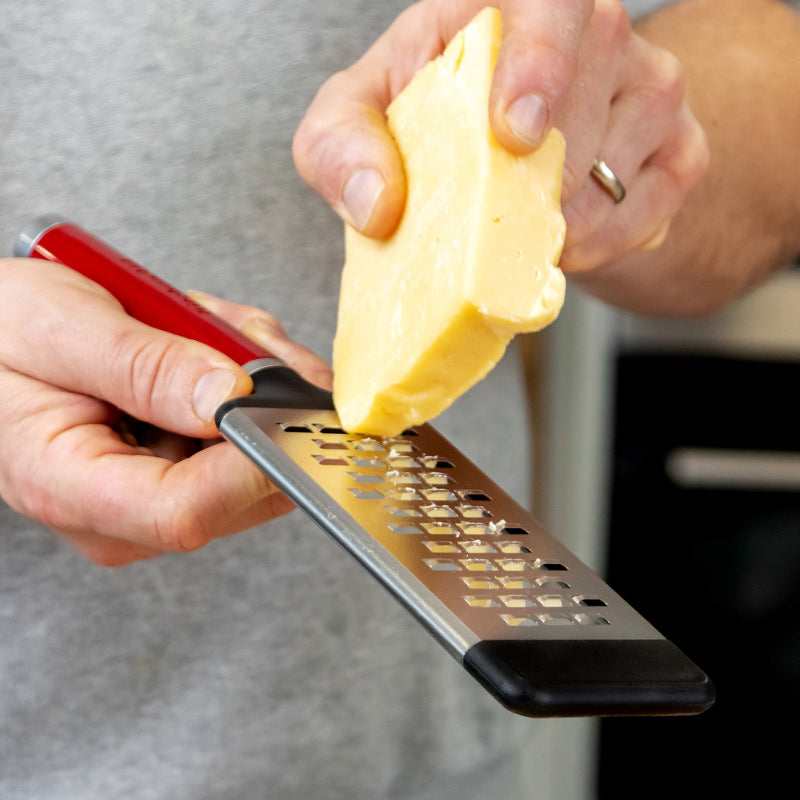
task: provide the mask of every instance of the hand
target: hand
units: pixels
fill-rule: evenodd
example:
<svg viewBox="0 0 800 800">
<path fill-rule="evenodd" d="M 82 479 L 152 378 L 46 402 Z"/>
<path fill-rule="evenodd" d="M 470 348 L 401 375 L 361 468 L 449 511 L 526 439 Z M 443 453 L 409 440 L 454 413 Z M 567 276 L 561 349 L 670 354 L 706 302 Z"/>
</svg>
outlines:
<svg viewBox="0 0 800 800">
<path fill-rule="evenodd" d="M 635 250 L 659 245 L 684 197 L 706 170 L 708 155 L 705 135 L 684 102 L 684 79 L 677 60 L 634 34 L 623 6 L 616 0 L 499 0 L 505 28 L 490 99 L 490 120 L 497 139 L 510 151 L 521 153 L 533 150 L 551 126 L 557 126 L 565 135 L 567 146 L 562 201 L 568 232 L 561 265 L 566 272 L 586 272 Z M 347 222 L 371 237 L 386 237 L 396 227 L 406 199 L 402 165 L 384 121 L 384 110 L 424 63 L 440 54 L 449 40 L 487 3 L 476 0 L 424 0 L 407 9 L 356 64 L 330 78 L 319 91 L 297 132 L 293 148 L 299 172 Z M 606 161 L 625 185 L 628 197 L 618 206 L 589 175 L 596 156 Z"/>
<path fill-rule="evenodd" d="M 246 394 L 253 388 L 249 376 L 231 360 L 204 345 L 154 330 L 132 319 L 105 290 L 64 267 L 40 260 L 0 259 L 0 445 L 5 456 L 0 465 L 0 493 L 10 506 L 50 527 L 96 564 L 116 566 L 165 553 L 196 550 L 212 539 L 240 531 L 290 511 L 294 507 L 235 447 L 219 440 L 213 420 L 215 410 L 225 399 Z M 288 339 L 279 324 L 265 312 L 196 294 L 196 299 L 237 326 L 308 379 L 329 388 L 331 375 L 323 362 L 306 349 Z"/>
</svg>

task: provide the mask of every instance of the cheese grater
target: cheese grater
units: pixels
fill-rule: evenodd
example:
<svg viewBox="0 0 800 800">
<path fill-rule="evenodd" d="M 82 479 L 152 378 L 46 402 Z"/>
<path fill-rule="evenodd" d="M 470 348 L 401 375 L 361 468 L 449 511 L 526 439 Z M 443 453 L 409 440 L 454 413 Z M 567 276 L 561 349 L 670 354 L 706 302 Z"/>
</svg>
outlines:
<svg viewBox="0 0 800 800">
<path fill-rule="evenodd" d="M 215 416 L 220 433 L 253 461 L 273 482 L 389 590 L 462 666 L 509 710 L 529 717 L 562 716 L 682 715 L 699 713 L 714 703 L 714 687 L 702 671 L 428 423 L 388 440 L 343 431 L 329 393 L 314 387 L 239 332 L 154 275 L 76 225 L 54 216 L 34 218 L 22 231 L 14 246 L 14 255 L 56 261 L 84 274 L 114 294 L 132 316 L 157 328 L 202 341 L 229 355 L 250 373 L 255 387 L 251 395 L 224 403 Z"/>
</svg>

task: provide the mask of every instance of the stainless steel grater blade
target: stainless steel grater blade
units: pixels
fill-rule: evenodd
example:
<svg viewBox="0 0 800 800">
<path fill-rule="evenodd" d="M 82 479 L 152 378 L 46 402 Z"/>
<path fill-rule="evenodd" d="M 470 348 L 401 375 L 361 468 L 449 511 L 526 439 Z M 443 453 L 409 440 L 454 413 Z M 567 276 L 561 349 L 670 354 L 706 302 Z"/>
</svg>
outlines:
<svg viewBox="0 0 800 800">
<path fill-rule="evenodd" d="M 236 445 L 327 532 L 380 581 L 476 679 L 510 710 L 529 716 L 568 716 L 690 714 L 702 711 L 713 703 L 713 688 L 705 675 L 689 660 L 485 474 L 427 423 L 392 439 L 380 439 L 343 432 L 329 397 L 306 385 L 280 362 L 262 362 L 253 372 L 255 391 L 250 397 L 224 404 L 216 417 L 221 433 Z"/>
<path fill-rule="evenodd" d="M 254 379 L 253 394 L 222 405 L 216 418 L 219 430 L 392 593 L 473 676 L 509 710 L 528 716 L 581 716 L 695 714 L 707 709 L 714 701 L 714 689 L 707 676 L 533 518 L 430 425 L 418 426 L 389 441 L 343 432 L 329 394 L 312 386 L 234 329 L 146 270 L 82 229 L 57 217 L 36 218 L 24 228 L 13 248 L 16 256 L 46 259 L 75 269 L 112 292 L 132 316 L 156 327 L 212 345 L 244 366 Z"/>
</svg>

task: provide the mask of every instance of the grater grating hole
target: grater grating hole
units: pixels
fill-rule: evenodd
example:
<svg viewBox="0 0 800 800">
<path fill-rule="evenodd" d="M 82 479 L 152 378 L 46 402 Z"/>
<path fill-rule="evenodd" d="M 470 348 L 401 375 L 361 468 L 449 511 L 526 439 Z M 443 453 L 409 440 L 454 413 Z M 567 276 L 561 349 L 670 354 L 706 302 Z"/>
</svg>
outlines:
<svg viewBox="0 0 800 800">
<path fill-rule="evenodd" d="M 487 608 L 498 607 L 498 603 L 494 598 L 483 596 L 466 595 L 462 597 L 469 606 L 477 608 Z"/>
<path fill-rule="evenodd" d="M 589 607 L 604 607 L 608 604 L 601 599 L 594 597 L 586 597 L 578 596 L 574 598 L 575 602 L 582 606 Z"/>
<path fill-rule="evenodd" d="M 352 445 L 355 450 L 373 452 L 384 452 L 385 450 L 384 446 L 377 440 L 369 438 L 364 438 L 364 439 L 352 441 Z"/>
<path fill-rule="evenodd" d="M 459 571 L 460 569 L 457 563 L 448 559 L 424 559 L 424 561 L 433 571 Z"/>
<path fill-rule="evenodd" d="M 543 624 L 551 626 L 569 626 L 575 624 L 575 619 L 571 616 L 564 614 L 544 614 L 539 616 L 539 618 Z"/>
<path fill-rule="evenodd" d="M 423 466 L 427 469 L 432 470 L 453 469 L 454 465 L 449 461 L 438 456 L 434 455 L 422 455 L 419 459 Z"/>
<path fill-rule="evenodd" d="M 419 478 L 414 473 L 408 472 L 401 472 L 394 470 L 386 472 L 386 478 L 392 483 L 398 485 L 410 485 L 419 484 L 420 482 Z"/>
<path fill-rule="evenodd" d="M 467 542 L 462 544 L 462 547 L 466 553 L 474 554 L 477 553 L 486 553 L 488 554 L 496 552 L 495 548 L 487 542 L 476 540 L 477 541 Z"/>
<path fill-rule="evenodd" d="M 354 488 L 350 488 L 349 491 L 359 500 L 367 500 L 382 499 L 383 495 L 377 491 L 371 491 Z"/>
<path fill-rule="evenodd" d="M 482 523 L 459 523 L 459 527 L 465 535 L 477 537 L 488 536 L 492 536 L 497 532 L 489 526 Z"/>
<path fill-rule="evenodd" d="M 393 438 L 383 440 L 384 445 L 389 448 L 392 453 L 397 454 L 416 452 L 419 451 L 417 447 L 411 443 L 401 439 Z"/>
<path fill-rule="evenodd" d="M 360 473 L 356 471 L 352 471 L 348 473 L 356 483 L 384 483 L 381 475 Z"/>
<path fill-rule="evenodd" d="M 423 516 L 421 511 L 413 508 L 394 506 L 386 506 L 387 509 L 392 516 L 397 517 L 419 517 Z"/>
<path fill-rule="evenodd" d="M 488 518 L 492 516 L 491 512 L 481 506 L 467 505 L 460 505 L 458 510 L 464 518 L 476 519 L 481 518 Z"/>
<path fill-rule="evenodd" d="M 383 466 L 382 462 L 379 459 L 359 456 L 351 456 L 350 459 L 357 467 L 368 468 L 377 468 Z"/>
<path fill-rule="evenodd" d="M 513 525 L 504 525 L 503 530 L 499 532 L 505 535 L 517 536 L 522 535 L 529 535 L 529 531 L 521 527 Z"/>
<path fill-rule="evenodd" d="M 497 570 L 497 566 L 490 559 L 462 559 L 461 563 L 467 570 L 477 572 L 493 572 Z"/>
<path fill-rule="evenodd" d="M 521 617 L 508 614 L 503 614 L 499 616 L 505 623 L 511 627 L 534 626 L 538 624 L 536 620 L 530 617 Z"/>
<path fill-rule="evenodd" d="M 491 501 L 491 497 L 479 490 L 465 490 L 459 492 L 460 497 L 464 500 L 471 502 L 484 502 Z"/>
<path fill-rule="evenodd" d="M 410 455 L 392 455 L 391 453 L 387 460 L 388 466 L 396 470 L 417 468 L 419 466 Z"/>
<path fill-rule="evenodd" d="M 506 554 L 531 554 L 531 549 L 519 542 L 501 542 L 499 546 L 501 551 Z"/>
<path fill-rule="evenodd" d="M 503 570 L 509 572 L 521 572 L 530 568 L 528 562 L 516 559 L 499 559 L 498 563 Z"/>
<path fill-rule="evenodd" d="M 498 584 L 488 578 L 462 577 L 461 579 L 468 588 L 474 590 L 493 590 L 499 588 Z"/>
<path fill-rule="evenodd" d="M 559 595 L 543 595 L 538 598 L 541 605 L 546 608 L 563 608 L 571 605 L 571 601 Z"/>
<path fill-rule="evenodd" d="M 392 489 L 387 492 L 388 496 L 395 500 L 407 502 L 416 501 L 420 499 L 419 496 L 415 490 L 411 488 L 403 488 L 401 489 Z"/>
<path fill-rule="evenodd" d="M 550 590 L 571 589 L 570 585 L 563 581 L 556 580 L 551 578 L 540 578 L 536 580 L 536 585 L 545 590 Z"/>
<path fill-rule="evenodd" d="M 535 606 L 535 602 L 530 598 L 523 595 L 504 595 L 499 598 L 505 606 L 509 608 L 522 608 Z"/>
<path fill-rule="evenodd" d="M 431 535 L 439 535 L 456 536 L 456 529 L 448 523 L 440 522 L 428 522 L 426 523 L 422 523 L 422 527 Z"/>
<path fill-rule="evenodd" d="M 434 541 L 424 541 L 423 544 L 430 552 L 437 553 L 458 553 L 459 550 L 456 544 L 444 541 L 432 540 Z"/>
<path fill-rule="evenodd" d="M 405 535 L 417 535 L 423 533 L 422 529 L 414 525 L 389 524 L 388 527 L 393 533 Z"/>
<path fill-rule="evenodd" d="M 605 617 L 582 615 L 578 614 L 575 618 L 578 624 L 586 626 L 597 626 L 610 625 L 610 623 Z"/>
<path fill-rule="evenodd" d="M 333 456 L 329 456 L 322 454 L 315 454 L 312 456 L 321 466 L 345 466 L 349 464 L 344 458 Z"/>
<path fill-rule="evenodd" d="M 434 486 L 443 486 L 453 483 L 452 479 L 444 473 L 433 472 L 422 473 L 422 478 L 427 485 Z"/>
<path fill-rule="evenodd" d="M 319 449 L 326 450 L 347 450 L 348 448 L 347 444 L 342 442 L 331 442 L 321 439 L 314 439 L 313 442 Z"/>
<path fill-rule="evenodd" d="M 453 501 L 456 499 L 454 495 L 445 489 L 440 489 L 430 489 L 422 490 L 422 494 L 427 500 L 434 501 Z"/>
<path fill-rule="evenodd" d="M 420 510 L 429 518 L 452 518 L 457 516 L 455 511 L 450 507 L 446 505 L 431 504 L 431 505 L 422 506 Z"/>
<path fill-rule="evenodd" d="M 534 588 L 532 584 L 527 579 L 516 577 L 503 577 L 499 579 L 504 588 L 510 590 L 526 590 Z"/>
</svg>

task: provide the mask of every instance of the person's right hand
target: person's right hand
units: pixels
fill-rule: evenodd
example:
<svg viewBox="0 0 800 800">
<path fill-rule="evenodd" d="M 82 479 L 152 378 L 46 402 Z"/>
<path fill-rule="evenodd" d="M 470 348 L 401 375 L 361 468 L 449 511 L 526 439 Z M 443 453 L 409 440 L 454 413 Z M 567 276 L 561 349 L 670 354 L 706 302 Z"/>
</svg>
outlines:
<svg viewBox="0 0 800 800">
<path fill-rule="evenodd" d="M 235 533 L 290 511 L 294 506 L 231 444 L 217 440 L 213 413 L 224 400 L 250 392 L 250 377 L 235 363 L 209 347 L 153 329 L 129 317 L 117 301 L 102 288 L 62 266 L 40 260 L 0 259 L 0 494 L 12 508 L 50 527 L 96 564 L 116 566 L 165 553 L 195 550 L 214 538 Z M 202 296 L 196 298 L 317 384 L 329 384 L 328 366 L 304 347 L 288 339 L 277 321 L 264 311 Z"/>
<path fill-rule="evenodd" d="M 424 64 L 441 54 L 447 42 L 485 6 L 498 6 L 503 16 L 503 36 L 489 99 L 489 120 L 498 142 L 512 153 L 531 152 L 553 125 L 563 132 L 567 145 L 561 201 L 567 224 L 566 240 L 560 264 L 564 272 L 584 280 L 597 276 L 597 290 L 621 301 L 631 276 L 612 269 L 621 258 L 663 242 L 675 214 L 708 167 L 707 137 L 685 102 L 685 79 L 679 61 L 635 34 L 623 5 L 617 0 L 421 0 L 407 8 L 357 63 L 333 76 L 319 89 L 294 137 L 294 157 L 299 172 L 347 223 L 373 239 L 389 237 L 402 216 L 407 194 L 403 166 L 386 121 L 385 110 Z M 605 159 L 627 188 L 627 199 L 617 205 L 590 175 L 595 158 Z"/>
</svg>

